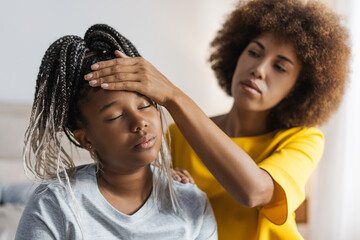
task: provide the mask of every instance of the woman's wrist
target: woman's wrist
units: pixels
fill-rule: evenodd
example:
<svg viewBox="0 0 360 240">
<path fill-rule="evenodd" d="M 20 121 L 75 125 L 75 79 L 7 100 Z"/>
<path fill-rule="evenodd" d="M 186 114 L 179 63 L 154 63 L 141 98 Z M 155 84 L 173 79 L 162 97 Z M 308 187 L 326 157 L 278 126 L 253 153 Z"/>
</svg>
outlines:
<svg viewBox="0 0 360 240">
<path fill-rule="evenodd" d="M 184 97 L 187 97 L 180 89 L 175 86 L 174 86 L 173 90 L 172 90 L 167 99 L 164 103 L 163 105 L 169 112 L 170 113 L 176 111 L 176 110 L 180 105 L 181 107 L 181 103 L 184 102 Z"/>
</svg>

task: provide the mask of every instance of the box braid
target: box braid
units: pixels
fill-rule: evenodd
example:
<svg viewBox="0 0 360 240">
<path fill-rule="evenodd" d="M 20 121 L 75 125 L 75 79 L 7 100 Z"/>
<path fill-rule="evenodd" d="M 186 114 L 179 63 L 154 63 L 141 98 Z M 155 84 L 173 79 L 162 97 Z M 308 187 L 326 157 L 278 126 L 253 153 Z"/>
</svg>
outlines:
<svg viewBox="0 0 360 240">
<path fill-rule="evenodd" d="M 80 147 L 73 135 L 73 131 L 79 128 L 79 122 L 85 123 L 86 121 L 80 113 L 78 106 L 80 100 L 85 100 L 91 88 L 83 76 L 91 71 L 91 65 L 97 62 L 116 58 L 113 51 L 118 50 L 131 57 L 139 57 L 140 55 L 132 43 L 113 28 L 104 24 L 96 24 L 89 28 L 86 33 L 84 39 L 72 35 L 63 37 L 54 42 L 47 50 L 42 60 L 36 83 L 35 96 L 29 126 L 25 134 L 24 161 L 26 173 L 36 181 L 42 183 L 51 182 L 57 179 L 61 182 L 65 179 L 70 184 L 68 176 L 72 177 L 75 173 L 75 165 L 71 157 L 64 149 L 62 138 L 64 133 L 73 144 Z M 166 193 L 170 194 L 175 210 L 178 205 L 175 194 L 172 189 L 172 180 L 170 170 L 171 163 L 165 141 L 163 136 L 163 141 L 159 156 L 153 164 L 159 166 L 159 181 L 155 185 L 154 194 L 160 197 Z M 164 176 L 167 180 L 167 191 L 163 191 L 164 184 L 161 184 Z M 93 154 L 94 161 L 99 169 L 99 159 Z M 162 110 L 158 107 L 162 119 Z"/>
</svg>

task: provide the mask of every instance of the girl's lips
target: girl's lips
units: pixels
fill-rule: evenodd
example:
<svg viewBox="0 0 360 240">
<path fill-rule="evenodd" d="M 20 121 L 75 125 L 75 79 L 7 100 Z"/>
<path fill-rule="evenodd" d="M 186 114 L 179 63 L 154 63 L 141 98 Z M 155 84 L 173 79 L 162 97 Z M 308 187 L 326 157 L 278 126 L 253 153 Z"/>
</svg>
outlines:
<svg viewBox="0 0 360 240">
<path fill-rule="evenodd" d="M 151 148 L 155 143 L 155 137 L 144 137 L 140 139 L 139 139 L 136 145 L 135 144 L 135 149 L 141 150 L 145 150 Z"/>
</svg>

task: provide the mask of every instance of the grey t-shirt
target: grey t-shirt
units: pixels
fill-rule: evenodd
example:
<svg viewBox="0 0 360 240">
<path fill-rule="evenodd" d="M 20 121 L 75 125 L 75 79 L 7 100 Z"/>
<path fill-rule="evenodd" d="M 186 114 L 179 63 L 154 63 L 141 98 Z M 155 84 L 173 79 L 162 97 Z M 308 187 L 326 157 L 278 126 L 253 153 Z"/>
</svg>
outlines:
<svg viewBox="0 0 360 240">
<path fill-rule="evenodd" d="M 77 169 L 76 180 L 72 187 L 76 199 L 78 203 L 78 210 L 84 231 L 81 230 L 74 203 L 68 191 L 59 183 L 39 186 L 31 197 L 24 211 L 19 224 L 16 235 L 16 240 L 29 239 L 104 239 L 108 240 L 115 239 L 187 239 L 217 239 L 217 227 L 211 207 L 205 193 L 200 190 L 193 184 L 183 184 L 174 181 L 174 189 L 177 195 L 181 210 L 177 215 L 171 210 L 159 210 L 152 193 L 144 205 L 133 215 L 127 215 L 120 212 L 110 205 L 99 191 L 94 166 L 86 165 Z"/>
</svg>

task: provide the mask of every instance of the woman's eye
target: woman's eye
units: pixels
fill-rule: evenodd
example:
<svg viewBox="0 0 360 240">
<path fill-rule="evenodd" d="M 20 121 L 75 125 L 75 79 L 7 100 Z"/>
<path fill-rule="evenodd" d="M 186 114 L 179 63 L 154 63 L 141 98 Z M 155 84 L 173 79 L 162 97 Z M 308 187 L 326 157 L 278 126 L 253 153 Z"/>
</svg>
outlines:
<svg viewBox="0 0 360 240">
<path fill-rule="evenodd" d="M 277 64 L 276 63 L 275 67 L 278 71 L 285 72 L 286 72 L 286 69 L 281 66 Z"/>
<path fill-rule="evenodd" d="M 260 53 L 259 55 L 256 51 L 250 50 L 248 50 L 249 55 L 255 57 L 260 57 Z"/>
</svg>

